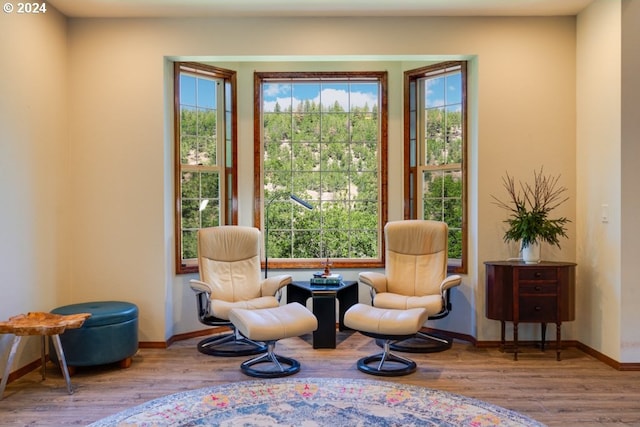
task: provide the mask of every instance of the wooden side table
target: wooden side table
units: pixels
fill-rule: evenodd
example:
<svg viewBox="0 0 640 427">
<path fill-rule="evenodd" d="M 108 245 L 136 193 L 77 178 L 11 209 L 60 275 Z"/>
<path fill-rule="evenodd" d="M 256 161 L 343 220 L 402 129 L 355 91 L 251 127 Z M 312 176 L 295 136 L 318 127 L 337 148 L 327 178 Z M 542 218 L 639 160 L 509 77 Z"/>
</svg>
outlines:
<svg viewBox="0 0 640 427">
<path fill-rule="evenodd" d="M 82 313 L 71 315 L 62 315 L 40 312 L 29 312 L 31 313 L 14 316 L 3 322 L 0 322 L 0 334 L 15 334 L 14 338 L 7 361 L 4 374 L 0 383 L 0 400 L 2 400 L 12 364 L 21 340 L 23 336 L 36 335 L 41 335 L 41 360 L 42 364 L 41 369 L 42 379 L 45 380 L 45 336 L 51 336 L 59 360 L 61 364 L 61 369 L 65 378 L 69 394 L 73 394 L 69 374 L 59 336 L 67 329 L 73 329 L 81 327 L 84 322 L 92 314 L 88 313 Z"/>
<path fill-rule="evenodd" d="M 561 262 L 542 262 L 535 264 L 526 264 L 522 262 L 500 261 L 485 262 L 486 272 L 486 314 L 487 318 L 501 321 L 501 348 L 505 350 L 505 321 L 513 321 L 513 338 L 514 360 L 518 360 L 518 324 L 522 322 L 533 322 L 541 324 L 541 350 L 545 349 L 546 324 L 556 323 L 556 359 L 560 361 L 561 345 L 561 322 L 575 320 L 575 263 Z"/>
<path fill-rule="evenodd" d="M 313 332 L 313 348 L 336 348 L 336 298 L 339 302 L 338 319 L 339 331 L 349 329 L 344 326 L 344 315 L 349 308 L 358 302 L 358 281 L 344 281 L 338 286 L 324 286 L 312 285 L 307 281 L 295 281 L 287 286 L 287 303 L 298 302 L 305 307 L 307 298 L 312 297 L 313 313 L 318 320 L 318 326 L 317 330 Z"/>
</svg>

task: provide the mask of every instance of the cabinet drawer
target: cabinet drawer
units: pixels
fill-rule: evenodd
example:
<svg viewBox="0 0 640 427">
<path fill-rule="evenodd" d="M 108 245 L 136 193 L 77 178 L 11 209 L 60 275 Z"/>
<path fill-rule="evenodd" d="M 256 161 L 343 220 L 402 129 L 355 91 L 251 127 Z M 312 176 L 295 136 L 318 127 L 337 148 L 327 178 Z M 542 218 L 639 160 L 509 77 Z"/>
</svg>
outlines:
<svg viewBox="0 0 640 427">
<path fill-rule="evenodd" d="M 519 280 L 556 280 L 557 276 L 556 269 L 552 268 L 520 268 L 518 274 Z"/>
<path fill-rule="evenodd" d="M 540 294 L 553 295 L 557 295 L 557 283 L 542 283 L 528 282 L 526 283 L 519 283 L 519 292 L 522 296 L 522 294 L 533 295 Z"/>
<path fill-rule="evenodd" d="M 557 312 L 557 299 L 554 297 L 542 297 L 532 296 L 530 297 L 523 297 L 519 298 L 519 321 L 526 322 L 552 322 L 556 320 Z"/>
</svg>

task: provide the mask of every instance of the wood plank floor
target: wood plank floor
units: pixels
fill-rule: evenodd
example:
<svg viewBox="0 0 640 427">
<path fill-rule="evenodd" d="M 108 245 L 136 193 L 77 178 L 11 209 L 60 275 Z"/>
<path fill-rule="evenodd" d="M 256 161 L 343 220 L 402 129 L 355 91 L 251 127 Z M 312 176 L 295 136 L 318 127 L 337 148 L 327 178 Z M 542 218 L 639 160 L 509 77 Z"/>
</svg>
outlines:
<svg viewBox="0 0 640 427">
<path fill-rule="evenodd" d="M 275 352 L 296 357 L 303 366 L 297 377 L 341 377 L 385 380 L 423 386 L 473 397 L 520 412 L 551 426 L 640 426 L 640 371 L 620 372 L 575 348 L 564 349 L 562 362 L 555 361 L 555 351 L 542 352 L 533 348 L 524 348 L 518 362 L 496 349 L 476 348 L 468 343 L 455 343 L 452 349 L 440 353 L 407 355 L 418 363 L 418 371 L 410 376 L 384 379 L 363 374 L 355 368 L 356 359 L 380 351 L 371 339 L 356 333 L 340 332 L 336 349 L 312 349 L 310 336 L 281 340 Z M 59 426 L 84 425 L 125 409 L 168 394 L 209 386 L 252 379 L 239 372 L 239 363 L 245 358 L 219 358 L 200 354 L 195 348 L 198 338 L 175 343 L 167 349 L 140 349 L 128 370 L 111 367 L 82 368 L 71 378 L 76 393 L 68 395 L 63 377 L 55 365 L 48 363 L 46 380 L 42 381 L 38 369 L 8 385 L 0 405 L 0 425 L 23 426 Z"/>
</svg>

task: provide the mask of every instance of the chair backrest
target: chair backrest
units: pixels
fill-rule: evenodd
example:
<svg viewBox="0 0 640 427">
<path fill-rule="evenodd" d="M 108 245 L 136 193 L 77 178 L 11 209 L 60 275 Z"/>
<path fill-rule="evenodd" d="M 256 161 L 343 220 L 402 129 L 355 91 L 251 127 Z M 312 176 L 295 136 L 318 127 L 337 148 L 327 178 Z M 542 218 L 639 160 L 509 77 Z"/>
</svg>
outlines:
<svg viewBox="0 0 640 427">
<path fill-rule="evenodd" d="M 198 257 L 200 280 L 209 284 L 213 289 L 212 298 L 232 302 L 246 300 L 261 296 L 260 260 L 261 240 L 261 233 L 257 228 L 242 226 L 220 226 L 200 229 L 198 233 Z"/>
<path fill-rule="evenodd" d="M 385 250 L 386 256 L 385 267 L 387 279 L 387 291 L 394 293 L 412 296 L 419 296 L 440 294 L 440 285 L 447 275 L 448 227 L 444 222 L 425 220 L 404 220 L 388 222 L 385 227 Z"/>
</svg>

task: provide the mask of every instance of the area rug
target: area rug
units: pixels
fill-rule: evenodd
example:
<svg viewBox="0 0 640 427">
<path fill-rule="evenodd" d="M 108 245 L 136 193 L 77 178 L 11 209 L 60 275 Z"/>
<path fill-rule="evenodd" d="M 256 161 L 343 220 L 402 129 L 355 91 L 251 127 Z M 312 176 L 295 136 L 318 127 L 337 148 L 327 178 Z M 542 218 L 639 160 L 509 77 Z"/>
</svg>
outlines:
<svg viewBox="0 0 640 427">
<path fill-rule="evenodd" d="M 285 379 L 246 381 L 178 393 L 154 400 L 93 423 L 89 427 L 128 426 L 288 426 L 303 427 L 326 426 L 470 426 L 474 427 L 493 426 L 542 426 L 544 425 L 520 414 L 479 400 L 427 388 L 382 381 L 332 378 Z"/>
</svg>

